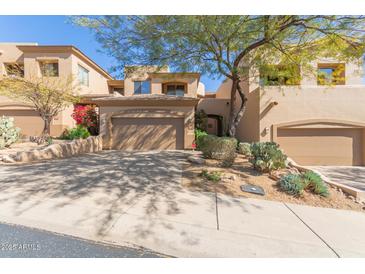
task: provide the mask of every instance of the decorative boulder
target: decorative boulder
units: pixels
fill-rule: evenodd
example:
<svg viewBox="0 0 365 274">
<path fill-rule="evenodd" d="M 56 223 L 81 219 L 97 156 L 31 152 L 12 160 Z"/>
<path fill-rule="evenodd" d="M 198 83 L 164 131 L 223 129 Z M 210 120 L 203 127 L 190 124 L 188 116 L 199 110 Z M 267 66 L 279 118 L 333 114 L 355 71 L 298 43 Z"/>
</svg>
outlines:
<svg viewBox="0 0 365 274">
<path fill-rule="evenodd" d="M 206 160 L 198 156 L 194 156 L 192 155 L 188 157 L 188 161 L 195 164 L 199 164 L 200 165 L 205 164 L 206 161 L 204 161 Z"/>
</svg>

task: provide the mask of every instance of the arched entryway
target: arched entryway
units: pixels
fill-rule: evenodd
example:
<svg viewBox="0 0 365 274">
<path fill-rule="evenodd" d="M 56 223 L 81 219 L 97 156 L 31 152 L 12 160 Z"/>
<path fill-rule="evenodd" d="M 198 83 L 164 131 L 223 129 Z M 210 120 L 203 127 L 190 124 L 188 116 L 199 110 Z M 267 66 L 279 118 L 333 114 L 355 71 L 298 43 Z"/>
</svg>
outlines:
<svg viewBox="0 0 365 274">
<path fill-rule="evenodd" d="M 223 117 L 219 115 L 211 114 L 207 114 L 208 119 L 207 122 L 207 130 L 208 134 L 211 134 L 219 136 L 223 136 Z"/>
</svg>

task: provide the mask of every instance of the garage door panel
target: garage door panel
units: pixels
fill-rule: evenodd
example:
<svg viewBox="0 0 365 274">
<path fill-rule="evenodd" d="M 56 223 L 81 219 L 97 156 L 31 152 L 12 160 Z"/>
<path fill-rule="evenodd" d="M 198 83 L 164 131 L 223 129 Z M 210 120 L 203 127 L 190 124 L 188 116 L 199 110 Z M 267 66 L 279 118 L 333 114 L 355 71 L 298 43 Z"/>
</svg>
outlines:
<svg viewBox="0 0 365 274">
<path fill-rule="evenodd" d="M 176 119 L 152 118 L 148 119 L 134 118 L 116 118 L 112 120 L 113 126 L 113 143 L 112 148 L 122 150 L 156 150 L 179 149 L 183 149 L 183 119 Z"/>
<path fill-rule="evenodd" d="M 300 164 L 305 165 L 362 165 L 362 129 L 330 129 L 278 129 L 278 142 L 285 152 L 288 155 Z"/>
</svg>

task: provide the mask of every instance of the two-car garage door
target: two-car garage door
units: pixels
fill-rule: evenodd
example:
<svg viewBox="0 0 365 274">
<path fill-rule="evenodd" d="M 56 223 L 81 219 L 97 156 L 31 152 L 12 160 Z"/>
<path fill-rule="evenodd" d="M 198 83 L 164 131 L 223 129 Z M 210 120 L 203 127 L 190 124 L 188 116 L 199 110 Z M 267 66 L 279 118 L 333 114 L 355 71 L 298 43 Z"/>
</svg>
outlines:
<svg viewBox="0 0 365 274">
<path fill-rule="evenodd" d="M 112 149 L 117 149 L 130 151 L 133 150 L 157 150 L 180 149 L 184 148 L 184 118 L 126 118 L 116 117 L 112 119 Z"/>
<path fill-rule="evenodd" d="M 359 128 L 287 128 L 279 128 L 277 132 L 277 141 L 285 152 L 288 155 L 298 163 L 304 165 L 342 165 L 346 166 L 353 165 L 363 165 L 363 129 Z"/>
</svg>

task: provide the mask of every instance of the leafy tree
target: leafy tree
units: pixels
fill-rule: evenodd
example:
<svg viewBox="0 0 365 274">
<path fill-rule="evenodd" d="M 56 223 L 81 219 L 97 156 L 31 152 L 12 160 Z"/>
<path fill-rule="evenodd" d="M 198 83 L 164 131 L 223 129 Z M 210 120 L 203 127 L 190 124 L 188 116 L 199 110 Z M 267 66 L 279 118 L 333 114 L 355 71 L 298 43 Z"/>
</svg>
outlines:
<svg viewBox="0 0 365 274">
<path fill-rule="evenodd" d="M 39 113 L 44 122 L 44 127 L 42 135 L 50 135 L 50 128 L 51 122 L 56 115 L 70 105 L 79 101 L 79 99 L 76 95 L 78 88 L 77 84 L 75 84 L 72 76 L 66 77 L 47 77 L 31 75 L 25 78 L 16 73 L 12 73 L 12 76 L 2 76 L 0 79 L 0 94 L 24 103 L 34 107 Z"/>
<path fill-rule="evenodd" d="M 276 81 L 278 85 L 287 84 L 290 77 L 301 77 L 297 74 L 299 65 L 301 74 L 314 73 L 314 68 L 309 64 L 319 57 L 332 57 L 342 61 L 358 60 L 364 53 L 364 42 L 365 20 L 363 16 L 274 16 L 266 15 L 264 16 L 135 16 L 75 17 L 71 20 L 76 24 L 90 28 L 95 34 L 97 40 L 106 52 L 118 61 L 118 65 L 113 68 L 114 72 L 123 71 L 123 67 L 128 64 L 145 65 L 169 65 L 175 70 L 185 71 L 194 70 L 214 77 L 223 76 L 231 81 L 231 106 L 228 134 L 234 136 L 238 124 L 245 112 L 247 101 L 247 86 L 242 82 L 251 81 L 260 73 L 264 75 L 266 70 L 272 70 L 272 65 L 280 65 L 281 69 Z M 235 104 L 237 93 L 241 103 L 237 109 Z"/>
</svg>

